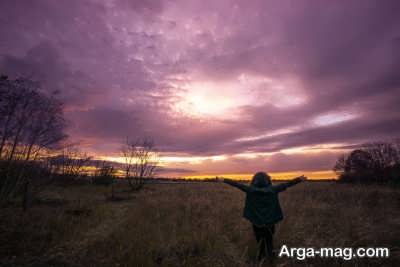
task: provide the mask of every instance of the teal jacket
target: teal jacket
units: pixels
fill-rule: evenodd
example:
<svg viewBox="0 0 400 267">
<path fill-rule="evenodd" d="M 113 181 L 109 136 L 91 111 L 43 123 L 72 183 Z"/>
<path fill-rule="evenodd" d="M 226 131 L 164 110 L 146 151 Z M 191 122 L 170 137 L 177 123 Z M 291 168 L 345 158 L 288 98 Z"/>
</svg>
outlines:
<svg viewBox="0 0 400 267">
<path fill-rule="evenodd" d="M 274 224 L 282 220 L 283 216 L 282 210 L 280 206 L 278 195 L 281 192 L 285 190 L 289 187 L 301 182 L 301 178 L 296 178 L 288 182 L 282 183 L 275 185 L 269 185 L 269 186 L 260 188 L 252 186 L 241 184 L 229 179 L 224 179 L 224 183 L 226 183 L 230 185 L 238 188 L 246 193 L 246 198 L 243 216 L 247 219 L 253 224 L 257 226 L 262 226 Z"/>
</svg>

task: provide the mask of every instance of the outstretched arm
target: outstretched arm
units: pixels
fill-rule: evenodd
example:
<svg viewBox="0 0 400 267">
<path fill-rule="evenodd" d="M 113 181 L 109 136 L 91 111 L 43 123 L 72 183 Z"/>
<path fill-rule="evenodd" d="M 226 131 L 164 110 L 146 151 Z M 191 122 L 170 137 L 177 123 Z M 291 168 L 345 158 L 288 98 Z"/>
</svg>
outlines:
<svg viewBox="0 0 400 267">
<path fill-rule="evenodd" d="M 307 178 L 303 175 L 289 181 L 289 182 L 282 183 L 275 186 L 274 187 L 277 192 L 281 192 L 292 186 L 293 186 L 303 181 L 307 180 Z"/>
<path fill-rule="evenodd" d="M 236 182 L 230 179 L 221 179 L 220 181 L 237 188 L 245 192 L 248 192 L 250 189 L 250 187 L 241 183 Z"/>
</svg>

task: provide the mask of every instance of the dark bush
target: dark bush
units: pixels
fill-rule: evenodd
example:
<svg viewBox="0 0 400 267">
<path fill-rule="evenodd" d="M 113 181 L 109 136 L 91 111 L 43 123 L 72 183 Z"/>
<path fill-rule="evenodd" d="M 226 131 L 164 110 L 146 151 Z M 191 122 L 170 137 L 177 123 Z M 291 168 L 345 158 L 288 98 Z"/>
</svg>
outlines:
<svg viewBox="0 0 400 267">
<path fill-rule="evenodd" d="M 338 174 L 340 182 L 359 183 L 365 183 L 396 184 L 400 183 L 400 146 L 398 141 L 389 143 L 390 142 L 373 143 L 364 145 L 358 149 L 354 150 L 348 155 L 344 155 L 338 159 L 333 169 Z"/>
<path fill-rule="evenodd" d="M 115 171 L 113 167 L 111 166 L 106 165 L 104 166 L 103 166 L 97 170 L 96 170 L 94 175 L 92 178 L 92 183 L 96 185 L 105 185 L 107 186 L 113 184 L 115 179 Z"/>
<path fill-rule="evenodd" d="M 92 183 L 96 185 L 106 185 L 106 186 L 110 185 L 114 182 L 114 178 L 110 176 L 94 176 L 92 179 Z"/>
</svg>

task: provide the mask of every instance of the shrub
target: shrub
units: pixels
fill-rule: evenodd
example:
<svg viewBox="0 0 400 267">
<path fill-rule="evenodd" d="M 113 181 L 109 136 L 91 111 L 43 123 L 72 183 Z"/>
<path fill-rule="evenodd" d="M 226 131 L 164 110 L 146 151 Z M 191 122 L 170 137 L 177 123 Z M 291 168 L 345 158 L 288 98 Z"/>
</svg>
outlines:
<svg viewBox="0 0 400 267">
<path fill-rule="evenodd" d="M 104 165 L 96 171 L 92 179 L 92 183 L 96 185 L 105 185 L 107 186 L 113 184 L 115 179 L 115 172 L 114 167 L 106 165 Z"/>
<path fill-rule="evenodd" d="M 375 143 L 367 144 L 358 149 L 354 150 L 348 155 L 341 156 L 337 161 L 333 169 L 339 176 L 339 181 L 343 182 L 360 183 L 379 183 L 383 184 L 390 183 L 399 183 L 400 179 L 400 147 L 399 142 L 383 142 L 379 143 Z"/>
</svg>

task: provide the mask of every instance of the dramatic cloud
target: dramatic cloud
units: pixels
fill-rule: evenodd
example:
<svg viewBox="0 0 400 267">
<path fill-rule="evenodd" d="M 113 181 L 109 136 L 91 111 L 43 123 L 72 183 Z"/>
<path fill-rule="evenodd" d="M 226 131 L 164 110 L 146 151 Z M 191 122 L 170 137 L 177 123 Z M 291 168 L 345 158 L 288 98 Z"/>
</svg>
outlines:
<svg viewBox="0 0 400 267">
<path fill-rule="evenodd" d="M 27 76 L 40 81 L 46 90 L 59 91 L 66 104 L 65 112 L 71 123 L 69 131 L 72 140 L 78 142 L 87 150 L 101 156 L 116 156 L 125 137 L 152 136 L 165 157 L 167 166 L 175 173 L 224 173 L 253 172 L 257 169 L 267 169 L 272 171 L 327 170 L 332 166 L 336 157 L 344 151 L 340 147 L 400 136 L 400 128 L 400 5 L 398 1 L 337 1 L 333 2 L 311 1 L 156 1 L 114 0 L 110 1 L 82 0 L 61 1 L 41 0 L 35 1 L 5 0 L 0 3 L 0 72 L 13 76 Z"/>
</svg>

